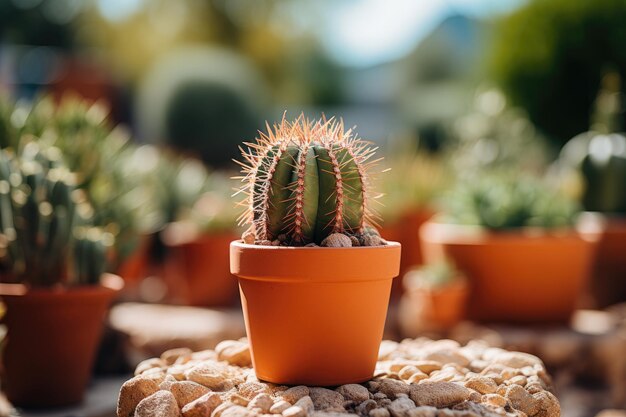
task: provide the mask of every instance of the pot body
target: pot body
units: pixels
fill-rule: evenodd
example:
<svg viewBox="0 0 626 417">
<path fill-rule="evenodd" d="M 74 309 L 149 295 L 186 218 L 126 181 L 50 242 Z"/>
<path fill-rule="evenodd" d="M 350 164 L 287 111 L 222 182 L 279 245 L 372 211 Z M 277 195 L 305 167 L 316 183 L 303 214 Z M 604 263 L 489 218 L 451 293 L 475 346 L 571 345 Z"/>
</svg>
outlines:
<svg viewBox="0 0 626 417">
<path fill-rule="evenodd" d="M 381 235 L 386 239 L 399 242 L 402 246 L 402 255 L 399 275 L 402 276 L 410 269 L 423 264 L 423 258 L 420 239 L 419 238 L 419 231 L 422 225 L 434 215 L 433 211 L 425 206 L 408 211 L 396 220 L 385 225 L 381 231 Z M 396 299 L 403 295 L 404 289 L 400 280 L 393 280 L 391 299 Z"/>
<path fill-rule="evenodd" d="M 468 306 L 468 314 L 471 319 L 492 322 L 526 323 L 541 322 L 564 322 L 569 319 L 588 283 L 597 246 L 598 234 L 584 234 L 571 230 L 551 233 L 530 229 L 494 233 L 475 227 L 427 222 L 420 231 L 426 261 L 433 262 L 448 258 L 469 278 L 471 296 Z"/>
<path fill-rule="evenodd" d="M 617 303 L 626 301 L 626 217 L 606 217 L 604 224 L 604 228 L 598 246 L 598 251 L 596 259 L 594 263 L 592 289 L 594 296 L 596 307 L 602 308 Z"/>
<path fill-rule="evenodd" d="M 231 244 L 231 271 L 238 276 L 245 321 L 255 371 L 259 379 L 275 383 L 295 385 L 330 386 L 367 381 L 373 374 L 383 333 L 392 280 L 399 273 L 400 245 L 394 242 L 380 247 L 336 248 L 301 248 L 246 245 L 239 241 Z"/>
<path fill-rule="evenodd" d="M 237 237 L 231 233 L 210 235 L 203 235 L 191 241 L 168 246 L 168 254 L 165 263 L 165 277 L 169 290 L 173 297 L 174 301 L 193 306 L 225 306 L 235 304 L 238 289 L 237 284 L 229 270 L 229 243 Z"/>
<path fill-rule="evenodd" d="M 101 337 L 106 313 L 116 291 L 103 286 L 90 286 L 71 288 L 45 289 L 30 289 L 18 284 L 0 284 L 0 296 L 8 308 L 2 321 L 7 327 L 7 338 L 3 356 L 2 387 L 10 402 L 17 406 L 34 408 L 64 406 L 79 403 L 83 398 L 85 389 L 89 381 L 97 347 Z"/>
</svg>

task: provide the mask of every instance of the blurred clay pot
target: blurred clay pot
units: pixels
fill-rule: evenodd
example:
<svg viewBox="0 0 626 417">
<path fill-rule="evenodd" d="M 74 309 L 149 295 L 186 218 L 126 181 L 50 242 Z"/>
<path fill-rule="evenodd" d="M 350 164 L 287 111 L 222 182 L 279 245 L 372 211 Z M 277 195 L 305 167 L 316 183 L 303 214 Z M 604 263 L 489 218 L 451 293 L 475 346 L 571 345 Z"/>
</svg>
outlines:
<svg viewBox="0 0 626 417">
<path fill-rule="evenodd" d="M 400 264 L 400 276 L 402 276 L 412 268 L 423 264 L 423 258 L 420 239 L 419 238 L 419 231 L 422 225 L 434 215 L 433 211 L 427 207 L 421 207 L 406 212 L 396 220 L 385 224 L 381 230 L 382 237 L 388 240 L 399 242 L 402 246 L 402 256 Z M 392 287 L 391 298 L 395 300 L 401 296 L 404 290 L 401 280 L 394 280 Z"/>
<path fill-rule="evenodd" d="M 280 247 L 249 245 L 236 240 L 230 247 L 231 272 L 238 276 L 245 323 L 255 371 L 259 379 L 280 384 L 322 386 L 333 386 L 370 380 L 374 372 L 383 332 L 393 277 L 398 276 L 401 245 L 392 241 L 387 246 L 338 248 L 316 247 Z"/>
<path fill-rule="evenodd" d="M 177 229 L 180 225 L 172 224 L 165 230 L 164 241 L 167 248 L 166 258 L 164 262 L 164 274 L 170 298 L 175 302 L 193 306 L 228 306 L 236 303 L 238 289 L 236 281 L 229 271 L 229 243 L 238 238 L 234 232 L 225 232 L 213 234 L 188 235 L 184 230 Z"/>
<path fill-rule="evenodd" d="M 7 326 L 7 338 L 3 354 L 2 387 L 10 402 L 17 406 L 31 408 L 66 406 L 81 402 L 90 377 L 95 355 L 102 333 L 105 316 L 114 297 L 123 284 L 118 276 L 105 274 L 101 285 L 73 287 L 41 288 L 28 288 L 21 284 L 0 284 L 0 295 L 8 310 L 1 322 Z"/>
<path fill-rule="evenodd" d="M 405 285 L 405 292 L 401 300 L 400 313 L 401 326 L 405 337 L 416 337 L 422 331 L 439 331 L 448 330 L 465 318 L 467 301 L 469 296 L 469 287 L 464 277 L 459 277 L 448 284 L 435 287 L 409 286 Z"/>
<path fill-rule="evenodd" d="M 593 278 L 591 286 L 595 307 L 600 308 L 626 301 L 626 217 L 607 216 L 597 213 L 584 213 L 591 222 L 596 221 L 602 223 L 603 227 L 593 268 Z"/>
<path fill-rule="evenodd" d="M 154 235 L 150 234 L 146 234 L 141 236 L 138 244 L 136 248 L 125 260 L 121 262 L 116 272 L 126 283 L 127 290 L 129 285 L 134 285 L 139 282 L 148 275 L 148 271 L 150 262 L 150 253 L 153 243 Z"/>
<path fill-rule="evenodd" d="M 424 257 L 427 262 L 435 262 L 449 259 L 468 277 L 471 295 L 467 310 L 470 319 L 489 322 L 528 323 L 539 322 L 565 322 L 569 319 L 588 284 L 599 237 L 597 233 L 585 233 L 572 229 L 548 231 L 534 228 L 494 232 L 480 227 L 438 223 L 430 221 L 422 226 L 420 233 Z"/>
</svg>

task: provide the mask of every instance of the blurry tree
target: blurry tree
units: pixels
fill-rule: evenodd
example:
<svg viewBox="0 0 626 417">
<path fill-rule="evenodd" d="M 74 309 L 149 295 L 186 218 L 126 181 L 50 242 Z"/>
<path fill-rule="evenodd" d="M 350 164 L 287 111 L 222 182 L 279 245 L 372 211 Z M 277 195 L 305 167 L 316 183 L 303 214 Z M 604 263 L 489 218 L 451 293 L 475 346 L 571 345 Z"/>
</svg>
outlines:
<svg viewBox="0 0 626 417">
<path fill-rule="evenodd" d="M 513 103 L 526 109 L 532 121 L 558 143 L 562 144 L 574 135 L 587 129 L 591 110 L 603 73 L 609 69 L 615 69 L 624 79 L 626 72 L 626 0 L 531 0 L 528 4 L 500 22 L 494 35 L 495 43 L 490 61 L 491 70 L 495 79 L 511 99 Z"/>
</svg>

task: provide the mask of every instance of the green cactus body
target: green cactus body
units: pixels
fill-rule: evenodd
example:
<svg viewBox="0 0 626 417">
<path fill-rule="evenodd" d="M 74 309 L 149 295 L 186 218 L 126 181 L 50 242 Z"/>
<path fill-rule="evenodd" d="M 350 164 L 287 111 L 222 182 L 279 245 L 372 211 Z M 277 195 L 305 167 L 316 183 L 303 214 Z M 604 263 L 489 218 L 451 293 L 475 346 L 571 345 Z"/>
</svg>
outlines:
<svg viewBox="0 0 626 417">
<path fill-rule="evenodd" d="M 366 225 L 374 223 L 374 215 L 368 206 L 368 182 L 367 171 L 371 163 L 369 159 L 374 150 L 366 143 L 354 137 L 350 131 L 344 132 L 342 122 L 331 121 L 308 122 L 302 116 L 292 124 L 284 121 L 252 144 L 244 155 L 248 163 L 244 168 L 244 190 L 249 196 L 247 213 L 243 216 L 243 223 L 251 223 L 257 241 L 273 240 L 282 235 L 287 243 L 298 246 L 313 242 L 318 243 L 332 233 L 354 234 L 362 232 Z"/>
</svg>

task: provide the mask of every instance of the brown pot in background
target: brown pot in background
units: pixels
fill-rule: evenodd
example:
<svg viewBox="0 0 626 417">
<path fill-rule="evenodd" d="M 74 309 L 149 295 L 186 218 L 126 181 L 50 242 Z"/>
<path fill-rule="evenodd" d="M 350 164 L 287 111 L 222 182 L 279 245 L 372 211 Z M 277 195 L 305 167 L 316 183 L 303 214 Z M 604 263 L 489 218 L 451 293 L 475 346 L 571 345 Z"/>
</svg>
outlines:
<svg viewBox="0 0 626 417">
<path fill-rule="evenodd" d="M 102 285 L 70 288 L 30 289 L 20 284 L 0 284 L 0 295 L 7 307 L 7 313 L 1 322 L 7 326 L 7 339 L 3 354 L 2 387 L 10 402 L 16 406 L 34 408 L 65 406 L 81 402 L 90 377 L 96 350 L 102 334 L 104 320 L 109 306 L 121 286 L 119 277 L 107 274 Z"/>
<path fill-rule="evenodd" d="M 604 229 L 599 242 L 597 255 L 593 269 L 593 279 L 591 283 L 591 288 L 594 300 L 594 307 L 599 308 L 603 308 L 610 305 L 626 301 L 626 217 L 617 217 L 603 216 Z M 594 212 L 593 216 L 598 216 Z"/>
<path fill-rule="evenodd" d="M 182 240 L 172 235 L 172 230 L 168 231 L 169 236 L 164 239 L 167 247 L 167 254 L 164 263 L 164 273 L 169 296 L 173 302 L 194 306 L 230 306 L 237 302 L 238 289 L 235 277 L 230 274 L 229 259 L 229 243 L 239 238 L 234 232 L 201 235 L 190 240 Z"/>
<path fill-rule="evenodd" d="M 434 262 L 450 259 L 469 279 L 471 295 L 468 305 L 468 316 L 472 319 L 489 322 L 528 323 L 567 322 L 587 286 L 599 237 L 598 233 L 582 233 L 575 230 L 555 231 L 549 233 L 544 230 L 528 228 L 516 231 L 491 232 L 479 227 L 427 222 L 422 228 L 420 233 L 425 261 Z"/>
<path fill-rule="evenodd" d="M 429 208 L 425 207 L 421 207 L 407 212 L 396 220 L 384 225 L 381 231 L 381 236 L 387 240 L 399 242 L 402 246 L 402 256 L 400 266 L 400 276 L 402 276 L 412 268 L 423 264 L 423 260 L 419 231 L 422 225 L 433 216 L 434 212 Z M 401 280 L 394 280 L 392 287 L 391 300 L 399 299 L 404 291 Z"/>
<path fill-rule="evenodd" d="M 469 286 L 464 278 L 460 277 L 449 284 L 434 288 L 424 287 L 406 287 L 405 292 L 401 300 L 400 311 L 400 321 L 403 337 L 417 337 L 421 332 L 440 331 L 448 330 L 465 318 L 467 301 L 469 296 Z"/>
</svg>

